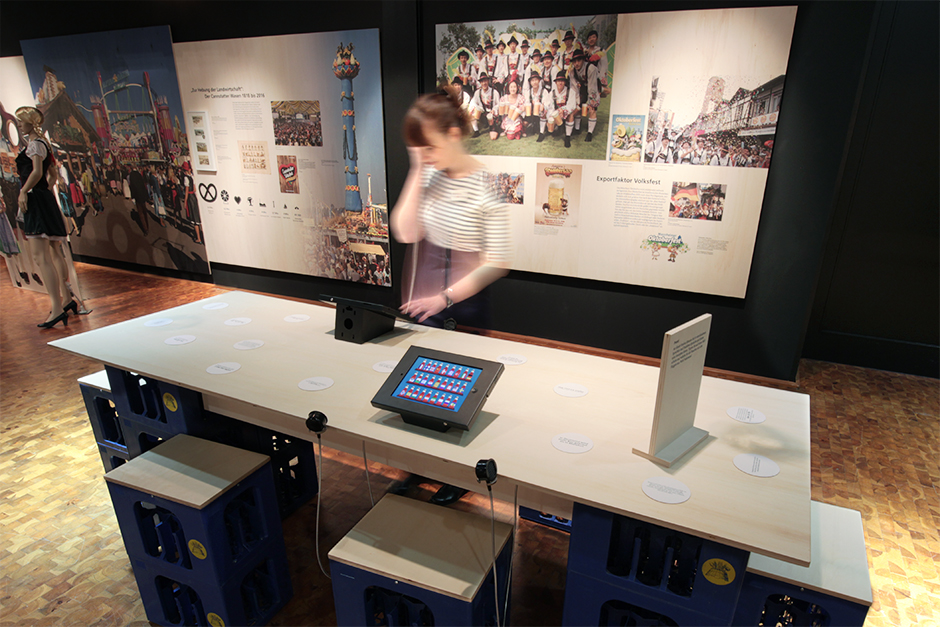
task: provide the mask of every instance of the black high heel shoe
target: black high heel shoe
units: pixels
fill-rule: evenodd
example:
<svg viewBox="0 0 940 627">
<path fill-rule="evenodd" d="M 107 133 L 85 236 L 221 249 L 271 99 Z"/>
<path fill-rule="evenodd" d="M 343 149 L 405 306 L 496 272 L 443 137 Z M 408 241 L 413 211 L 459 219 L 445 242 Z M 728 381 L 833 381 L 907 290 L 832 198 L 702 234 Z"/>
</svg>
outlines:
<svg viewBox="0 0 940 627">
<path fill-rule="evenodd" d="M 64 312 L 52 320 L 43 323 L 37 324 L 37 327 L 46 329 L 53 328 L 58 322 L 63 321 L 64 326 L 68 327 L 68 311 L 62 311 Z"/>
<path fill-rule="evenodd" d="M 64 306 L 63 311 L 65 312 L 72 311 L 74 315 L 78 315 L 78 309 L 77 304 L 74 300 L 70 300 L 68 304 Z"/>
</svg>

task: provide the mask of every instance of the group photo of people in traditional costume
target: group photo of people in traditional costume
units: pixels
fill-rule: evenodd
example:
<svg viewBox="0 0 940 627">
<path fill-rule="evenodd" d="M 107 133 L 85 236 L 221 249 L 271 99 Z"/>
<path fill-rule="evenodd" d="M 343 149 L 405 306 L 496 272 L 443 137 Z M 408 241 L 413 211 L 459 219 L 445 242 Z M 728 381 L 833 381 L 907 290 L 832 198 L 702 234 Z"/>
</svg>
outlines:
<svg viewBox="0 0 940 627">
<path fill-rule="evenodd" d="M 438 83 L 461 87 L 464 93 L 464 105 L 471 118 L 472 134 L 466 143 L 471 154 L 519 156 L 545 156 L 581 159 L 605 159 L 609 121 L 617 15 L 534 19 L 512 22 L 447 24 L 437 26 Z"/>
</svg>

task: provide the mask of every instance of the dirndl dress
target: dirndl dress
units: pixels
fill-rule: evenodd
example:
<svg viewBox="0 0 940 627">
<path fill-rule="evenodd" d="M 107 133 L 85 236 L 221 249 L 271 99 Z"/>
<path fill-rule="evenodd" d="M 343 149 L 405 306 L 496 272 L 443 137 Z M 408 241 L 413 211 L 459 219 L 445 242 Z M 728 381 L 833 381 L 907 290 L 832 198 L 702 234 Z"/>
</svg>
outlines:
<svg viewBox="0 0 940 627">
<path fill-rule="evenodd" d="M 46 238 L 51 240 L 64 241 L 67 235 L 62 216 L 53 194 L 48 185 L 46 174 L 52 160 L 51 151 L 45 142 L 41 142 L 46 149 L 46 156 L 42 163 L 43 167 L 43 175 L 37 183 L 27 194 L 27 210 L 25 211 L 24 234 L 26 238 Z M 33 169 L 33 163 L 25 148 L 16 156 L 16 164 L 21 186 L 25 183 Z"/>
</svg>

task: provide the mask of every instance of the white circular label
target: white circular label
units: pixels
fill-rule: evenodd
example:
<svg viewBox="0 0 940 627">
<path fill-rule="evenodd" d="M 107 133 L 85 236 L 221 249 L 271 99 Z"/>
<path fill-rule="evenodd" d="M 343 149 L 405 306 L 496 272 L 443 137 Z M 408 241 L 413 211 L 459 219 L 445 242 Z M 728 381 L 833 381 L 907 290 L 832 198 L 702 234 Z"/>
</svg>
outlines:
<svg viewBox="0 0 940 627">
<path fill-rule="evenodd" d="M 246 317 L 235 317 L 237 318 L 232 318 L 225 321 L 224 324 L 230 326 L 238 326 L 250 323 L 253 319 Z"/>
<path fill-rule="evenodd" d="M 691 496 L 691 491 L 689 487 L 676 479 L 668 477 L 656 477 L 648 479 L 642 484 L 642 489 L 645 494 L 652 499 L 665 504 L 678 504 L 687 501 Z"/>
<path fill-rule="evenodd" d="M 159 327 L 167 325 L 172 323 L 174 319 L 168 318 L 159 318 L 150 320 L 144 323 L 144 326 L 151 327 Z"/>
<path fill-rule="evenodd" d="M 173 346 L 184 345 L 192 342 L 196 340 L 196 336 L 192 335 L 180 335 L 176 336 L 170 337 L 164 340 L 165 344 Z"/>
<path fill-rule="evenodd" d="M 765 478 L 775 476 L 780 473 L 780 468 L 778 464 L 772 460 L 764 456 L 755 454 L 739 454 L 733 460 L 734 465 L 741 471 L 753 476 Z"/>
<path fill-rule="evenodd" d="M 525 356 L 517 354 L 504 354 L 497 357 L 497 361 L 498 361 L 506 365 L 521 365 L 527 362 L 527 358 Z"/>
<path fill-rule="evenodd" d="M 727 410 L 727 414 L 732 418 L 740 422 L 752 424 L 756 424 L 764 422 L 767 416 L 758 410 L 757 410 L 746 407 L 732 407 Z"/>
<path fill-rule="evenodd" d="M 241 365 L 236 362 L 220 362 L 208 367 L 206 370 L 207 373 L 216 375 L 229 374 L 240 369 Z"/>
<path fill-rule="evenodd" d="M 229 304 L 224 302 L 216 302 L 214 303 L 210 303 L 203 306 L 203 310 L 218 310 L 223 309 L 229 306 Z"/>
<path fill-rule="evenodd" d="M 299 388 L 306 391 L 318 391 L 326 389 L 332 386 L 334 382 L 333 379 L 326 377 L 313 377 L 303 380 L 298 383 Z"/>
<path fill-rule="evenodd" d="M 398 362 L 394 361 L 382 361 L 376 363 L 372 365 L 373 370 L 380 373 L 388 373 L 393 371 Z"/>
<path fill-rule="evenodd" d="M 564 397 L 575 398 L 582 397 L 588 394 L 588 389 L 582 385 L 574 383 L 564 383 L 554 386 L 555 393 Z"/>
<path fill-rule="evenodd" d="M 575 454 L 587 452 L 593 448 L 594 444 L 592 439 L 581 434 L 568 432 L 556 435 L 552 438 L 551 442 L 554 447 L 562 452 Z"/>
<path fill-rule="evenodd" d="M 233 345 L 233 347 L 238 350 L 251 350 L 256 349 L 264 345 L 266 343 L 264 341 L 257 339 L 241 340 Z"/>
<path fill-rule="evenodd" d="M 310 319 L 310 316 L 303 314 L 292 314 L 284 317 L 284 321 L 293 323 L 306 321 Z"/>
</svg>

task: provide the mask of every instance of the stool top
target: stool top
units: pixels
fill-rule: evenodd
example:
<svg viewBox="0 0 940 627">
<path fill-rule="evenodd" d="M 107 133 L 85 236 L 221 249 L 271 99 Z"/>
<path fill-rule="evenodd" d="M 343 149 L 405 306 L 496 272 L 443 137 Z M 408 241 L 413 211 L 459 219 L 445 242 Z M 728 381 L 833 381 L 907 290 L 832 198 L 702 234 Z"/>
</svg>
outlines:
<svg viewBox="0 0 940 627">
<path fill-rule="evenodd" d="M 111 387 L 105 369 L 97 372 L 87 375 L 78 379 L 78 383 L 85 385 L 104 391 L 111 392 Z"/>
<path fill-rule="evenodd" d="M 750 554 L 747 570 L 750 572 L 867 606 L 872 605 L 872 596 L 863 526 L 860 513 L 854 510 L 812 501 L 811 506 L 811 561 L 809 567 L 803 567 L 753 553 Z"/>
<path fill-rule="evenodd" d="M 467 602 L 473 601 L 493 562 L 491 520 L 485 517 L 395 495 L 387 494 L 328 554 L 332 560 Z M 496 546 L 499 553 L 511 536 L 512 525 L 496 522 Z"/>
<path fill-rule="evenodd" d="M 198 509 L 203 509 L 229 489 L 260 468 L 269 460 L 268 456 L 183 434 L 180 434 L 105 474 L 107 481 Z"/>
</svg>

